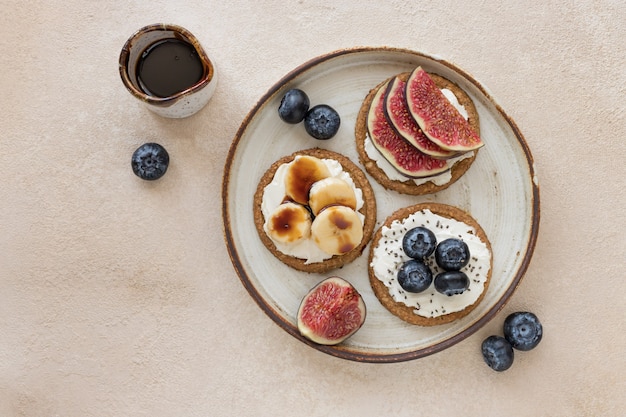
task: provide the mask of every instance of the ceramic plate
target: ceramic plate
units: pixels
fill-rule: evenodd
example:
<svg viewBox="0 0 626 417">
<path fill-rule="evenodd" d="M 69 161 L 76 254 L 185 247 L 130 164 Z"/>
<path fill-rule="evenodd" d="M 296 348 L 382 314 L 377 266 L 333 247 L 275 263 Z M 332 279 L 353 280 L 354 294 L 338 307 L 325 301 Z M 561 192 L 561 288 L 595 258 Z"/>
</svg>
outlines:
<svg viewBox="0 0 626 417">
<path fill-rule="evenodd" d="M 229 151 L 223 182 L 223 216 L 226 243 L 233 264 L 244 286 L 265 313 L 281 327 L 297 339 L 325 353 L 346 359 L 367 362 L 394 362 L 414 359 L 445 349 L 471 335 L 497 313 L 511 296 L 527 269 L 536 241 L 539 219 L 539 192 L 531 154 L 520 131 L 482 85 L 456 66 L 439 58 L 407 50 L 388 48 L 357 48 L 337 51 L 311 60 L 286 75 L 263 96 L 242 122 Z M 309 274 L 296 271 L 279 262 L 260 241 L 253 222 L 253 196 L 259 179 L 274 161 L 295 151 L 317 146 L 342 153 L 358 164 L 354 135 L 355 120 L 361 104 L 369 90 L 388 77 L 412 69 L 419 65 L 429 72 L 438 73 L 456 83 L 471 96 L 479 113 L 482 138 L 485 144 L 471 168 L 460 180 L 444 191 L 421 197 L 409 196 L 386 190 L 369 176 L 377 201 L 377 227 L 396 209 L 425 201 L 434 201 L 456 206 L 469 212 L 482 226 L 492 243 L 494 263 L 492 281 L 482 302 L 466 317 L 447 325 L 420 327 L 405 323 L 388 312 L 378 301 L 369 286 L 367 268 L 368 246 L 361 257 L 343 268 L 327 274 Z M 350 281 L 362 295 L 367 306 L 367 316 L 363 327 L 349 339 L 337 346 L 321 346 L 310 342 L 299 335 L 296 325 L 296 314 L 302 297 L 320 281 L 331 275 L 338 275 Z M 312 105 L 324 103 L 334 107 L 341 116 L 341 126 L 337 136 L 327 141 L 317 141 L 307 135 L 302 124 L 290 125 L 281 121 L 276 110 L 285 91 L 296 86 L 308 93 Z"/>
</svg>

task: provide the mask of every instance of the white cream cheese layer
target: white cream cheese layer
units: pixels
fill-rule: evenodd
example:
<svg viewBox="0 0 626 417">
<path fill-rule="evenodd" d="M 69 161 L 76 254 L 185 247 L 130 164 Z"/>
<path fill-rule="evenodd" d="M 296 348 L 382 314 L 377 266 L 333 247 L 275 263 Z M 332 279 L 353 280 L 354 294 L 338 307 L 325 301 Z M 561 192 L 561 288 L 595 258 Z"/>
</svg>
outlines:
<svg viewBox="0 0 626 417">
<path fill-rule="evenodd" d="M 491 263 L 491 254 L 486 244 L 477 237 L 473 227 L 457 220 L 446 218 L 433 213 L 429 210 L 424 210 L 413 214 L 401 221 L 395 220 L 389 227 L 383 226 L 382 231 L 382 236 L 375 247 L 371 264 L 375 275 L 389 290 L 390 294 L 394 300 L 414 309 L 414 313 L 420 316 L 428 318 L 460 311 L 475 303 L 484 289 Z M 402 240 L 405 233 L 409 230 L 419 226 L 426 227 L 434 233 L 438 242 L 451 238 L 460 238 L 468 245 L 470 252 L 470 262 L 462 270 L 468 277 L 470 281 L 470 287 L 461 294 L 450 296 L 444 295 L 436 291 L 433 283 L 426 291 L 419 293 L 406 292 L 397 281 L 397 273 L 402 264 L 410 259 L 404 252 L 402 248 Z M 433 254 L 425 261 L 431 269 L 434 278 L 441 270 L 436 263 Z"/>
<path fill-rule="evenodd" d="M 273 212 L 285 199 L 285 175 L 291 163 L 279 165 L 273 179 L 264 189 L 261 209 L 265 220 L 263 227 L 267 234 L 267 222 Z M 284 254 L 305 260 L 305 264 L 309 264 L 323 261 L 332 257 L 332 256 L 321 250 L 313 240 L 314 239 L 310 238 L 298 242 L 289 244 L 273 241 L 277 249 Z M 365 216 L 359 211 L 364 206 L 363 194 L 361 189 L 357 188 L 349 173 L 343 170 L 342 166 L 338 161 L 331 159 L 321 159 L 328 168 L 332 177 L 336 177 L 343 180 L 351 186 L 355 192 L 357 204 L 356 206 L 357 214 L 363 224 Z"/>
<path fill-rule="evenodd" d="M 451 172 L 449 169 L 442 173 L 434 176 L 422 178 L 409 178 L 403 175 L 388 162 L 380 153 L 372 142 L 370 137 L 366 134 L 364 145 L 365 151 L 369 158 L 375 161 L 376 165 L 381 169 L 390 180 L 397 181 L 412 181 L 417 185 L 421 185 L 431 181 L 435 185 L 439 186 L 447 184 L 451 179 Z M 467 121 L 468 114 L 464 106 L 459 103 L 457 98 L 451 90 L 447 89 L 441 89 L 442 93 Z M 463 159 L 469 158 L 474 155 L 474 151 L 471 151 L 454 158 L 448 160 L 447 163 L 450 168 L 457 162 Z"/>
<path fill-rule="evenodd" d="M 409 178 L 403 175 L 388 162 L 380 153 L 372 142 L 368 134 L 366 134 L 364 145 L 365 151 L 369 158 L 375 161 L 377 166 L 381 169 L 390 180 L 399 181 L 412 181 L 417 185 L 421 185 L 425 183 L 430 182 L 438 186 L 447 184 L 452 178 L 450 169 L 440 174 L 433 176 L 421 178 Z M 451 167 L 457 162 L 463 159 L 469 158 L 474 155 L 474 151 L 469 151 L 457 157 L 449 159 L 447 162 L 449 167 Z"/>
<path fill-rule="evenodd" d="M 469 116 L 464 106 L 460 104 L 457 98 L 453 92 L 454 91 L 452 91 L 448 89 L 441 89 L 441 91 L 448 100 L 459 112 L 463 117 L 466 120 L 468 120 Z"/>
</svg>

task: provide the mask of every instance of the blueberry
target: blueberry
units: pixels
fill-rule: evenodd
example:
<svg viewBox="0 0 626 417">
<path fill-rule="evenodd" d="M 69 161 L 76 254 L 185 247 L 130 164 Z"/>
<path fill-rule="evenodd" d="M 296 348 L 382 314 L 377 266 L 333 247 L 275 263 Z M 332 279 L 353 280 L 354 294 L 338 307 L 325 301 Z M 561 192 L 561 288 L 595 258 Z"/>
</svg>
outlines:
<svg viewBox="0 0 626 417">
<path fill-rule="evenodd" d="M 439 293 L 450 296 L 461 294 L 469 288 L 469 279 L 465 273 L 461 271 L 445 271 L 438 274 L 437 275 L 434 280 L 435 288 Z"/>
<path fill-rule="evenodd" d="M 406 232 L 403 238 L 402 247 L 407 256 L 416 259 L 423 259 L 429 256 L 434 252 L 436 245 L 436 237 L 432 231 L 424 227 L 416 227 Z"/>
<path fill-rule="evenodd" d="M 505 338 L 509 341 L 513 348 L 523 351 L 527 351 L 532 349 L 538 345 L 542 338 L 542 326 L 536 315 L 530 312 L 516 312 L 511 314 L 505 319 L 503 329 Z"/>
<path fill-rule="evenodd" d="M 433 280 L 430 268 L 425 264 L 423 262 L 411 259 L 404 263 L 398 271 L 397 276 L 398 281 L 401 287 L 408 292 L 417 293 L 421 292 L 428 288 Z"/>
<path fill-rule="evenodd" d="M 435 258 L 438 265 L 443 269 L 447 271 L 458 271 L 469 263 L 470 254 L 469 249 L 466 243 L 459 239 L 449 238 L 439 243 L 435 251 Z"/>
<path fill-rule="evenodd" d="M 155 180 L 161 177 L 166 173 L 169 163 L 169 156 L 166 150 L 160 145 L 156 143 L 146 143 L 136 149 L 132 156 L 131 163 L 133 172 L 139 177 L 145 180 Z"/>
<path fill-rule="evenodd" d="M 279 117 L 284 121 L 291 124 L 296 124 L 301 122 L 309 109 L 310 102 L 306 93 L 299 89 L 291 89 L 286 92 L 281 101 L 278 110 Z"/>
<path fill-rule="evenodd" d="M 314 106 L 308 111 L 304 119 L 304 126 L 308 134 L 317 139 L 325 140 L 333 137 L 338 132 L 340 125 L 340 116 L 333 108 L 324 104 Z"/>
<path fill-rule="evenodd" d="M 514 358 L 514 352 L 510 343 L 503 337 L 494 335 L 486 338 L 482 343 L 482 354 L 484 359 L 488 366 L 494 370 L 499 372 L 507 370 L 512 366 Z"/>
</svg>

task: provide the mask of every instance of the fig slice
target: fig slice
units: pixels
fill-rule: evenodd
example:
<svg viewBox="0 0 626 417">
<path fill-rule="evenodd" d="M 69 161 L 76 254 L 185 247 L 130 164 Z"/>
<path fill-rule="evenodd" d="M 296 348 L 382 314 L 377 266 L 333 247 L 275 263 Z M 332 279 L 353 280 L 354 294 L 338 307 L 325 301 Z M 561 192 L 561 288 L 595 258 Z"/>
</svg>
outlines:
<svg viewBox="0 0 626 417">
<path fill-rule="evenodd" d="M 388 81 L 380 86 L 373 99 L 367 117 L 367 128 L 370 139 L 376 148 L 381 154 L 395 169 L 408 178 L 420 178 L 434 176 L 450 169 L 448 163 L 444 160 L 437 159 L 425 154 L 409 143 L 397 134 L 385 116 L 384 111 L 384 106 L 386 91 L 390 81 Z"/>
<path fill-rule="evenodd" d="M 404 73 L 394 77 L 389 83 L 385 94 L 384 113 L 391 125 L 400 136 L 414 146 L 419 150 L 424 153 L 438 159 L 448 159 L 458 155 L 457 152 L 442 149 L 439 145 L 427 138 L 409 111 L 405 95 L 406 83 L 409 73 Z"/>
<path fill-rule="evenodd" d="M 426 136 L 432 141 L 444 149 L 459 152 L 467 152 L 479 148 L 484 145 L 481 139 L 459 112 L 442 93 L 433 80 L 423 68 L 418 67 L 411 72 L 407 81 L 405 94 L 409 111 Z"/>
<path fill-rule="evenodd" d="M 352 335 L 363 325 L 366 315 L 366 309 L 363 299 L 356 289 L 348 282 L 342 278 L 334 276 L 322 281 L 309 291 L 302 301 L 297 314 L 297 325 L 301 335 L 316 343 L 326 345 L 334 345 L 343 341 Z"/>
</svg>

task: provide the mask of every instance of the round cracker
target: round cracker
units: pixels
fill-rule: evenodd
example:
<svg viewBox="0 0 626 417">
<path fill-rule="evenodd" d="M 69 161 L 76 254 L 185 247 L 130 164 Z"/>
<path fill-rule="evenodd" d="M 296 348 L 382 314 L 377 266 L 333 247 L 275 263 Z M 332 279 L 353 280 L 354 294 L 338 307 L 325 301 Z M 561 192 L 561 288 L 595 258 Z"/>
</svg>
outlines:
<svg viewBox="0 0 626 417">
<path fill-rule="evenodd" d="M 356 146 L 360 162 L 372 177 L 385 188 L 404 194 L 415 195 L 422 195 L 434 193 L 446 189 L 460 178 L 469 168 L 475 160 L 478 150 L 475 150 L 473 156 L 461 160 L 455 163 L 451 169 L 451 180 L 445 184 L 437 185 L 430 181 L 418 185 L 410 178 L 404 181 L 390 179 L 381 168 L 379 168 L 375 161 L 368 156 L 364 144 L 367 133 L 367 116 L 373 99 L 377 91 L 385 85 L 391 78 L 382 82 L 369 92 L 362 104 L 356 119 L 355 134 Z M 478 113 L 473 102 L 466 92 L 452 82 L 441 76 L 428 73 L 440 89 L 448 89 L 453 92 L 460 104 L 464 106 L 468 114 L 468 122 L 476 132 L 480 133 Z M 403 73 L 397 75 L 406 81 L 410 73 Z"/>
<path fill-rule="evenodd" d="M 312 148 L 305 150 L 301 150 L 280 159 L 272 164 L 262 177 L 255 192 L 253 205 L 254 209 L 254 221 L 259 237 L 268 250 L 283 263 L 299 271 L 318 273 L 322 273 L 339 268 L 348 263 L 352 262 L 362 254 L 366 246 L 372 237 L 376 221 L 376 203 L 373 190 L 363 171 L 347 157 L 338 153 L 329 150 L 317 148 Z M 305 260 L 287 255 L 278 250 L 263 228 L 265 221 L 261 208 L 264 189 L 273 179 L 278 168 L 283 164 L 291 162 L 298 155 L 308 155 L 323 159 L 332 159 L 338 161 L 342 167 L 351 177 L 356 187 L 362 190 L 364 205 L 359 211 L 364 215 L 363 238 L 360 244 L 352 250 L 342 255 L 336 255 L 324 261 L 306 264 Z"/>
<path fill-rule="evenodd" d="M 414 313 L 414 307 L 410 307 L 393 299 L 384 283 L 376 277 L 371 266 L 374 252 L 382 236 L 382 226 L 389 227 L 393 221 L 397 220 L 401 221 L 414 213 L 424 210 L 429 210 L 433 213 L 449 219 L 455 219 L 473 227 L 477 236 L 487 247 L 492 254 L 491 245 L 486 234 L 476 220 L 463 210 L 453 206 L 437 203 L 421 203 L 415 205 L 399 209 L 387 218 L 381 227 L 377 230 L 372 239 L 368 261 L 368 273 L 371 287 L 374 293 L 383 306 L 393 314 L 403 320 L 409 323 L 424 326 L 430 326 L 448 323 L 466 316 L 479 304 L 484 297 L 490 282 L 493 268 L 493 257 L 491 257 L 490 266 L 482 292 L 476 302 L 462 310 L 434 317 L 423 317 Z"/>
</svg>

